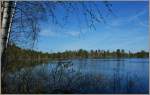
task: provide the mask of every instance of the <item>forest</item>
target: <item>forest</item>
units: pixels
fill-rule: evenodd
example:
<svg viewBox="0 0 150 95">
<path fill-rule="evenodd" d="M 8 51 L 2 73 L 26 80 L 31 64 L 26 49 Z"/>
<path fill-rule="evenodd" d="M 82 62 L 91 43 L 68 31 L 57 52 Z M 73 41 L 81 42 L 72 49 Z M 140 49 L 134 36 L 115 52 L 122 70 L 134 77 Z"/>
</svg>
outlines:
<svg viewBox="0 0 150 95">
<path fill-rule="evenodd" d="M 88 51 L 83 49 L 75 50 L 67 50 L 63 52 L 47 53 L 49 52 L 45 53 L 41 52 L 42 51 L 37 51 L 29 49 L 23 49 L 19 47 L 14 44 L 13 45 L 9 45 L 8 49 L 7 50 L 7 58 L 11 60 L 25 60 L 23 59 L 28 60 L 41 60 L 46 59 L 47 61 L 47 59 L 51 60 L 66 59 L 72 59 L 89 58 L 148 58 L 149 56 L 149 52 L 147 52 L 143 50 L 134 53 L 130 51 L 126 53 L 124 49 L 118 49 L 114 51 L 104 50 L 99 50 L 101 49 L 96 50 L 92 50 Z"/>
<path fill-rule="evenodd" d="M 45 53 L 40 51 L 36 51 L 31 49 L 24 49 L 19 47 L 14 44 L 9 44 L 7 49 L 6 50 L 5 64 L 6 66 L 5 71 L 14 71 L 18 69 L 31 67 L 39 64 L 48 63 L 48 61 L 59 61 L 61 62 L 62 60 L 81 59 L 102 59 L 115 59 L 132 58 L 148 58 L 150 53 L 143 50 L 142 50 L 138 52 L 134 53 L 130 51 L 129 52 L 125 52 L 125 50 L 121 49 L 117 49 L 116 51 L 102 50 L 92 50 L 88 51 L 83 49 L 75 50 L 67 50 L 63 52 L 47 53 L 49 52 Z"/>
<path fill-rule="evenodd" d="M 7 49 L 6 50 L 5 64 L 6 66 L 5 71 L 14 71 L 18 69 L 31 67 L 39 64 L 48 63 L 48 61 L 59 61 L 61 62 L 63 60 L 80 59 L 102 59 L 115 59 L 132 58 L 148 58 L 150 53 L 143 50 L 142 50 L 138 52 L 134 53 L 130 51 L 129 52 L 125 52 L 125 50 L 121 49 L 117 49 L 116 51 L 102 50 L 92 50 L 88 51 L 83 49 L 75 50 L 67 50 L 63 52 L 47 53 L 49 52 L 45 53 L 40 51 L 36 51 L 31 49 L 24 49 L 19 47 L 14 44 L 9 44 Z"/>
</svg>

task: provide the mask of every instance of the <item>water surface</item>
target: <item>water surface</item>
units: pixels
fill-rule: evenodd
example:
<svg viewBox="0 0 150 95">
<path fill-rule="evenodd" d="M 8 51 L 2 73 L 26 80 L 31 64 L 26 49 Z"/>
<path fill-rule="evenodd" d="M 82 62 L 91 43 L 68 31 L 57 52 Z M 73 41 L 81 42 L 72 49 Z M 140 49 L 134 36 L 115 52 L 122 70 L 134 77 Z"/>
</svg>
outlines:
<svg viewBox="0 0 150 95">
<path fill-rule="evenodd" d="M 24 91 L 31 93 L 36 93 L 37 87 L 36 89 L 37 85 L 38 85 L 42 92 L 47 93 L 96 93 L 148 93 L 149 77 L 149 60 L 147 59 L 133 58 L 131 59 L 77 59 L 58 61 L 49 61 L 48 64 L 43 64 L 35 66 L 29 69 L 30 68 L 23 68 L 20 70 L 9 74 L 6 79 L 7 79 L 7 85 L 9 85 L 10 86 L 6 88 L 11 88 L 12 86 L 11 85 L 17 89 L 22 84 L 29 84 L 29 91 Z M 10 89 L 8 92 L 12 93 L 17 92 L 19 93 L 19 90 Z M 24 81 L 23 82 L 24 79 L 28 79 Z M 24 89 L 27 89 L 27 85 L 26 88 Z"/>
</svg>

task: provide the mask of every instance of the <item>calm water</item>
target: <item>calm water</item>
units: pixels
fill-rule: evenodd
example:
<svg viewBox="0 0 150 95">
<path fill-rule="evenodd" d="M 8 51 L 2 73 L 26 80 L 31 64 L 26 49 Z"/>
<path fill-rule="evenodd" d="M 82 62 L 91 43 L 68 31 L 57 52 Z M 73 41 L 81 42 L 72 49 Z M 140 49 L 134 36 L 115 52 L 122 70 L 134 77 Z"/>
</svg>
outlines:
<svg viewBox="0 0 150 95">
<path fill-rule="evenodd" d="M 36 93 L 36 86 L 37 88 L 36 81 L 37 81 L 39 87 L 39 80 L 43 82 L 40 82 L 42 86 L 41 85 L 42 92 L 47 93 L 61 93 L 60 89 L 66 89 L 72 93 L 148 93 L 149 87 L 149 60 L 147 59 L 75 59 L 73 60 L 55 61 L 49 61 L 48 64 L 43 64 L 33 67 L 29 69 L 22 69 L 19 71 L 14 72 L 16 73 L 11 73 L 6 77 L 7 81 L 7 88 L 11 90 L 7 91 L 10 93 L 19 93 L 19 90 L 16 90 L 17 88 L 19 89 L 20 85 L 25 84 L 29 84 L 26 82 L 31 82 L 29 87 L 30 91 L 27 92 L 32 93 Z M 19 82 L 24 80 L 25 78 L 27 76 L 26 81 L 24 82 Z M 11 85 L 15 86 L 16 89 L 12 89 Z M 28 73 L 25 72 L 30 72 Z"/>
</svg>

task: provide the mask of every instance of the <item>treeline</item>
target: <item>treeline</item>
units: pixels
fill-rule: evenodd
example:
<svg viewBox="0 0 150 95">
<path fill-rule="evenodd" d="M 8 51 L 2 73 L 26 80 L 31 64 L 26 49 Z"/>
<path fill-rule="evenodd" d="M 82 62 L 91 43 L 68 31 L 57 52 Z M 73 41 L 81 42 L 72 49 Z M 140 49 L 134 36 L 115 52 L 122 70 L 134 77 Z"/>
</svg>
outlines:
<svg viewBox="0 0 150 95">
<path fill-rule="evenodd" d="M 57 58 L 61 59 L 74 58 L 147 58 L 149 57 L 149 53 L 143 50 L 139 52 L 133 53 L 129 51 L 130 52 L 126 52 L 122 49 L 118 49 L 115 51 L 110 52 L 109 50 L 105 51 L 106 50 L 94 50 L 88 51 L 81 49 L 80 49 L 76 51 L 69 51 L 61 52 L 53 53 L 49 54 L 49 58 L 53 59 L 57 59 Z"/>
<path fill-rule="evenodd" d="M 7 50 L 7 56 L 9 59 L 22 60 L 38 60 L 49 59 L 53 60 L 60 59 L 66 59 L 83 58 L 148 58 L 149 56 L 149 52 L 147 52 L 143 50 L 139 52 L 134 53 L 129 51 L 130 52 L 126 52 L 122 49 L 117 49 L 116 51 L 112 51 L 106 50 L 108 51 L 102 50 L 94 50 L 88 51 L 81 49 L 73 51 L 69 51 L 53 53 L 45 53 L 32 50 L 28 49 L 23 49 L 13 44 L 14 45 L 9 45 L 8 49 Z"/>
<path fill-rule="evenodd" d="M 14 44 L 11 45 L 10 44 L 6 50 L 6 57 L 8 61 L 13 61 L 14 59 L 14 61 L 18 60 L 22 60 L 29 61 L 27 60 L 31 61 L 29 60 L 35 60 L 33 61 L 43 59 L 48 59 L 48 55 L 50 55 L 48 53 L 44 53 L 42 52 L 36 51 L 29 49 L 24 49 L 19 47 Z"/>
</svg>

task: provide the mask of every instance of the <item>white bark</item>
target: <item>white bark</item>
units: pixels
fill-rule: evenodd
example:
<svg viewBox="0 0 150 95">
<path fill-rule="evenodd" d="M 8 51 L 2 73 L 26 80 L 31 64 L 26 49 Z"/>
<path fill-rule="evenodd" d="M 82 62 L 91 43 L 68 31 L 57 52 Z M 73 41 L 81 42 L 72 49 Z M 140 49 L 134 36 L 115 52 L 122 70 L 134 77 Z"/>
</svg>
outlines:
<svg viewBox="0 0 150 95">
<path fill-rule="evenodd" d="M 12 10 L 11 13 L 10 22 L 8 31 L 7 35 L 6 46 L 6 49 L 9 41 L 9 40 L 11 29 L 13 21 L 13 18 L 15 13 L 16 1 L 14 1 L 14 3 L 11 10 Z"/>
<path fill-rule="evenodd" d="M 8 35 L 10 31 L 11 27 L 12 19 L 12 6 L 13 6 L 12 2 L 8 1 L 0 1 L 1 11 L 1 24 L 0 31 L 1 29 L 0 34 L 0 67 L 2 70 L 1 66 L 4 66 L 6 64 L 2 63 L 2 58 L 4 51 L 5 47 L 6 49 L 7 44 L 8 43 L 6 43 L 9 36 Z M 3 76 L 2 72 L 0 77 L 2 77 Z M 1 80 L 0 83 L 1 85 Z"/>
<path fill-rule="evenodd" d="M 3 40 L 5 33 L 8 29 L 7 29 L 8 14 L 7 13 L 8 13 L 8 3 L 7 2 L 3 2 L 1 1 L 0 5 L 1 4 L 1 31 L 0 31 L 0 69 L 2 64 L 1 63 L 2 63 L 1 61 L 2 61 L 2 54 L 4 49 L 4 39 Z M 1 74 L 2 74 L 2 73 Z M 1 81 L 0 81 L 1 82 Z M 1 83 L 0 84 L 1 84 Z"/>
<path fill-rule="evenodd" d="M 1 59 L 4 48 L 8 47 L 7 46 L 9 35 L 9 34 L 11 30 L 12 23 L 12 19 L 14 15 L 15 9 L 13 7 L 15 6 L 11 5 L 13 4 L 7 1 L 1 1 L 0 5 L 1 3 L 1 10 L 2 8 L 1 13 L 2 14 L 1 17 L 2 22 L 1 20 L 1 25 L 0 40 L 0 59 Z"/>
<path fill-rule="evenodd" d="M 1 59 L 4 48 L 4 39 L 3 39 L 5 35 L 5 32 L 8 31 L 7 24 L 8 20 L 8 16 L 9 17 L 7 13 L 8 13 L 8 9 L 10 9 L 8 7 L 9 3 L 7 2 L 1 2 L 2 9 L 1 12 L 2 16 L 1 17 L 2 22 L 1 20 L 1 25 L 0 38 L 0 61 Z M 1 65 L 1 60 L 0 63 Z"/>
</svg>

